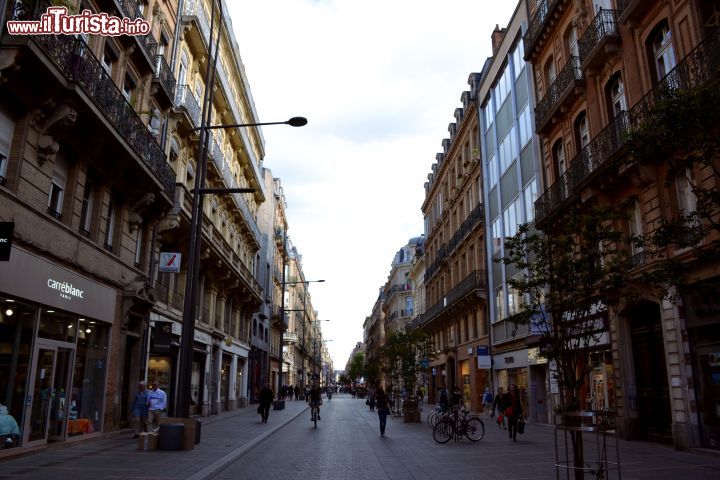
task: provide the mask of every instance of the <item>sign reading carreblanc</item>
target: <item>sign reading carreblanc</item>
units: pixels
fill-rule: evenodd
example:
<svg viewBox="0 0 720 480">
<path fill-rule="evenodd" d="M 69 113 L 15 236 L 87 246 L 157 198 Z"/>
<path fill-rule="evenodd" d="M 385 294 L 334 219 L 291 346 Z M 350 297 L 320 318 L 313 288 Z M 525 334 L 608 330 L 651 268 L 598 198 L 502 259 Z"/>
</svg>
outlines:
<svg viewBox="0 0 720 480">
<path fill-rule="evenodd" d="M 73 296 L 84 300 L 84 290 L 81 290 L 75 287 L 71 284 L 66 282 L 62 282 L 49 278 L 47 281 L 47 287 L 54 290 L 58 290 L 60 293 L 60 297 L 71 301 Z"/>
</svg>

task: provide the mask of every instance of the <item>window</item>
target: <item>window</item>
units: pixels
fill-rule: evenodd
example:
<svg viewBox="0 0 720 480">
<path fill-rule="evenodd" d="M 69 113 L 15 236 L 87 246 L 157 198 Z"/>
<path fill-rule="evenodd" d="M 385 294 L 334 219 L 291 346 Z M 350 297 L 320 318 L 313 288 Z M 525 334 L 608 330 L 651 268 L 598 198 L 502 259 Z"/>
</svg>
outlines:
<svg viewBox="0 0 720 480">
<path fill-rule="evenodd" d="M 502 225 L 502 221 L 500 215 L 493 221 L 492 226 L 493 252 L 499 251 L 502 245 L 502 230 L 501 232 Z"/>
<path fill-rule="evenodd" d="M 116 204 L 115 200 L 111 196 L 108 206 L 106 220 L 105 231 L 104 246 L 106 250 L 112 251 L 113 247 L 113 241 L 115 229 L 116 213 Z"/>
<path fill-rule="evenodd" d="M 80 224 L 80 231 L 83 235 L 88 236 L 90 232 L 92 213 L 94 190 L 94 186 L 92 181 L 90 178 L 86 178 L 83 194 Z"/>
<path fill-rule="evenodd" d="M 58 153 L 55 158 L 55 163 L 53 169 L 53 174 L 50 188 L 48 204 L 48 213 L 61 220 L 64 195 L 64 191 L 66 184 L 68 172 L 68 164 L 64 154 Z"/>
<path fill-rule="evenodd" d="M 516 80 L 520 75 L 524 69 L 524 43 L 521 41 L 519 41 L 516 46 L 515 52 L 511 53 L 514 70 Z"/>
<path fill-rule="evenodd" d="M 136 83 L 132 77 L 128 74 L 126 74 L 123 84 L 122 91 L 123 95 L 129 103 L 131 102 L 134 91 L 136 87 Z"/>
<path fill-rule="evenodd" d="M 565 157 L 562 141 L 562 139 L 558 139 L 554 144 L 552 150 L 552 157 L 554 164 L 554 171 L 556 179 L 559 179 L 564 173 L 567 167 Z"/>
<path fill-rule="evenodd" d="M 505 237 L 508 238 L 514 236 L 517 232 L 518 225 L 522 224 L 522 206 L 523 199 L 519 196 L 503 211 L 504 229 Z"/>
<path fill-rule="evenodd" d="M 530 183 L 527 184 L 523 191 L 523 193 L 525 204 L 525 211 L 527 216 L 526 221 L 528 223 L 533 221 L 535 217 L 534 204 L 538 197 L 538 190 L 537 183 L 534 178 Z"/>
<path fill-rule="evenodd" d="M 580 152 L 584 147 L 588 145 L 590 135 L 586 112 L 581 112 L 578 116 L 575 122 L 575 129 L 576 139 L 578 146 L 578 152 Z"/>
<path fill-rule="evenodd" d="M 499 174 L 497 162 L 494 155 L 488 160 L 488 177 L 490 185 L 490 190 L 498 183 L 499 179 Z"/>
<path fill-rule="evenodd" d="M 665 22 L 657 28 L 653 36 L 651 37 L 653 58 L 658 81 L 663 79 L 676 65 L 675 55 L 673 49 L 671 32 L 668 24 Z"/>
<path fill-rule="evenodd" d="M 14 132 L 15 120 L 4 108 L 0 107 L 0 185 L 4 184 L 6 175 L 11 142 Z"/>
<path fill-rule="evenodd" d="M 517 157 L 517 147 L 515 139 L 515 127 L 513 126 L 503 140 L 498 149 L 498 155 L 500 163 L 500 171 L 501 175 L 510 167 Z"/>
<path fill-rule="evenodd" d="M 106 43 L 103 50 L 101 58 L 101 63 L 103 68 L 109 76 L 112 76 L 113 63 L 115 62 L 117 58 L 113 51 L 108 43 Z"/>
<path fill-rule="evenodd" d="M 135 266 L 140 266 L 142 258 L 143 245 L 144 239 L 144 225 L 139 225 L 138 227 L 135 248 L 134 262 Z"/>
<path fill-rule="evenodd" d="M 571 57 L 579 57 L 579 53 L 577 35 L 577 31 L 575 27 L 571 27 L 569 31 L 567 36 L 568 50 Z"/>
<path fill-rule="evenodd" d="M 512 315 L 516 314 L 520 312 L 522 307 L 522 296 L 519 291 L 513 288 L 509 287 L 508 290 L 508 315 Z"/>
<path fill-rule="evenodd" d="M 532 128 L 531 109 L 529 105 L 526 105 L 521 112 L 518 118 L 519 129 L 520 139 L 520 143 L 521 149 L 531 140 L 532 136 Z"/>
<path fill-rule="evenodd" d="M 546 91 L 547 92 L 554 81 L 556 77 L 556 70 L 554 60 L 551 56 L 547 61 L 545 65 L 544 71 L 545 75 L 546 85 L 547 86 Z"/>
<path fill-rule="evenodd" d="M 678 207 L 681 214 L 688 215 L 696 210 L 697 199 L 693 191 L 694 179 L 691 171 L 687 169 L 677 177 L 676 184 L 678 203 Z"/>
<path fill-rule="evenodd" d="M 624 88 L 622 80 L 618 72 L 611 80 L 608 85 L 607 94 L 610 100 L 610 113 L 613 118 L 622 112 L 627 110 L 627 104 L 624 93 Z"/>
<path fill-rule="evenodd" d="M 504 290 L 502 286 L 498 286 L 495 291 L 495 298 L 496 316 L 495 321 L 500 321 L 506 317 L 505 313 L 505 309 Z"/>
<path fill-rule="evenodd" d="M 629 232 L 632 237 L 640 237 L 643 233 L 643 220 L 639 201 L 635 198 L 631 205 L 629 215 Z M 635 255 L 643 251 L 642 245 L 638 245 L 633 241 L 631 239 L 631 254 Z"/>
</svg>

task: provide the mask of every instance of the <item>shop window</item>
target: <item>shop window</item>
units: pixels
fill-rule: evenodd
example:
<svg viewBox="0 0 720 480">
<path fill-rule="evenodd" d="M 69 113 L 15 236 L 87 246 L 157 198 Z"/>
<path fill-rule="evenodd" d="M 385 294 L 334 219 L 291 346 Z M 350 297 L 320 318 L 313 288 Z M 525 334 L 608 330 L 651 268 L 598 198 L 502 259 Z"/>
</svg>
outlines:
<svg viewBox="0 0 720 480">
<path fill-rule="evenodd" d="M 97 432 L 101 431 L 103 416 L 103 408 L 107 367 L 107 353 L 109 326 L 93 320 L 80 318 L 78 322 L 77 345 L 73 378 L 73 385 L 70 400 L 68 418 L 68 435 L 76 435 Z M 72 425 L 70 421 L 77 422 Z"/>
<path fill-rule="evenodd" d="M 8 412 L 16 421 L 20 429 L 20 438 L 15 438 L 17 446 L 23 434 L 24 416 L 26 412 L 27 383 L 31 365 L 31 347 L 33 343 L 34 329 L 37 311 L 37 307 L 12 299 L 0 297 L 0 390 L 3 394 L 3 398 L 0 402 L 8 408 Z"/>
<path fill-rule="evenodd" d="M 77 317 L 60 312 L 52 308 L 44 308 L 41 312 L 38 330 L 38 337 L 65 342 L 75 342 L 78 330 Z M 60 295 L 66 295 L 61 293 Z"/>
</svg>

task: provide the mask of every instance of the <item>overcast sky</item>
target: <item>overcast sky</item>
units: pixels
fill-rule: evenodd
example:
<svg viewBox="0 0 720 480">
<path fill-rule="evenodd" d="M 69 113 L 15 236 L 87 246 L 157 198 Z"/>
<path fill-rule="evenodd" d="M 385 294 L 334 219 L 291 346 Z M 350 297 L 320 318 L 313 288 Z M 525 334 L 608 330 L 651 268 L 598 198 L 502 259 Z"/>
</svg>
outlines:
<svg viewBox="0 0 720 480">
<path fill-rule="evenodd" d="M 496 24 L 506 27 L 517 4 L 516 0 L 262 0 L 226 0 L 260 121 L 281 121 L 293 116 L 308 117 L 307 127 L 267 126 L 263 129 L 266 150 L 264 166 L 281 179 L 286 197 L 290 239 L 301 254 L 306 280 L 325 279 L 325 283 L 310 284 L 313 305 L 323 322 L 321 327 L 336 368 L 343 369 L 354 345 L 362 339 L 364 319 L 370 314 L 380 287 L 386 282 L 394 255 L 411 238 L 423 233 L 422 203 L 428 174 L 457 107 L 471 72 L 479 72 L 491 51 L 490 36 Z"/>
</svg>

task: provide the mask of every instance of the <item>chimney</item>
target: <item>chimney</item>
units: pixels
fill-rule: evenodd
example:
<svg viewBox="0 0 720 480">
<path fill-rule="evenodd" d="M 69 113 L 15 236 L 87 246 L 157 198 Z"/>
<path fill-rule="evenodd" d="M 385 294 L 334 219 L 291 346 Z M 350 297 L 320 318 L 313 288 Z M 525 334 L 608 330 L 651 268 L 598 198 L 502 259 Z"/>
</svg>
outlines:
<svg viewBox="0 0 720 480">
<path fill-rule="evenodd" d="M 501 44 L 504 39 L 507 29 L 505 28 L 500 29 L 499 24 L 496 24 L 496 27 L 491 36 L 493 57 L 496 54 Z"/>
</svg>

